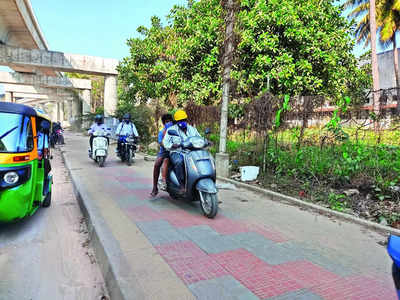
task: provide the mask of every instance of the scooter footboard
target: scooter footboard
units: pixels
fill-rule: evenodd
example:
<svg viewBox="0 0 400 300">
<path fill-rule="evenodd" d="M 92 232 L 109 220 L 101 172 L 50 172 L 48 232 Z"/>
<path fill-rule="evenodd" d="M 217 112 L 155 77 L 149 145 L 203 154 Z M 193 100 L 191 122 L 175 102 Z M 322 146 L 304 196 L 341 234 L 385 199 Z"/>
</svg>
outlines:
<svg viewBox="0 0 400 300">
<path fill-rule="evenodd" d="M 214 194 L 218 193 L 215 182 L 210 178 L 202 178 L 204 179 L 200 179 L 196 184 L 196 189 L 200 191 L 209 193 Z"/>
</svg>

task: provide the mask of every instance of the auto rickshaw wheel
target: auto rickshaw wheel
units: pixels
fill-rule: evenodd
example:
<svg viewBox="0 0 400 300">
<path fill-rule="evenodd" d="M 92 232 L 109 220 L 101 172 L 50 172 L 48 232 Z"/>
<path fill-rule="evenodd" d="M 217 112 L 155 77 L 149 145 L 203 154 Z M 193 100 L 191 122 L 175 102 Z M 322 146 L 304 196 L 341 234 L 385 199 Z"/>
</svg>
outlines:
<svg viewBox="0 0 400 300">
<path fill-rule="evenodd" d="M 45 207 L 49 207 L 51 204 L 51 192 L 48 192 L 45 198 L 42 203 L 42 206 Z"/>
</svg>

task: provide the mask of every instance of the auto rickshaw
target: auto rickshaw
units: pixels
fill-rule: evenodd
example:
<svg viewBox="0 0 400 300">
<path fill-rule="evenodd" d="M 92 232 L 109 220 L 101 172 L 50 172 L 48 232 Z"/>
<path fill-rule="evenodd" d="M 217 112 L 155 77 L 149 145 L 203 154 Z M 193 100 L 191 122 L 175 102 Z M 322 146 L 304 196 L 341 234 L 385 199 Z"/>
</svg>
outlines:
<svg viewBox="0 0 400 300">
<path fill-rule="evenodd" d="M 41 111 L 28 106 L 14 103 L 4 102 L 0 102 L 0 222 L 9 222 L 33 215 L 39 207 L 48 207 L 51 203 L 52 179 L 50 163 L 50 152 L 48 141 L 51 123 L 50 118 Z"/>
</svg>

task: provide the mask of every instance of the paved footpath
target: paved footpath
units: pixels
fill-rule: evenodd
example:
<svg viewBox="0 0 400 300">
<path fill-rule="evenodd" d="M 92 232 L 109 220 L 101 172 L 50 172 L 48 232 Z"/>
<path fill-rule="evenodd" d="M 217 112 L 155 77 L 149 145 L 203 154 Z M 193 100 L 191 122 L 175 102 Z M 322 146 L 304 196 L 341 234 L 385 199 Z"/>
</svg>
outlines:
<svg viewBox="0 0 400 300">
<path fill-rule="evenodd" d="M 382 243 L 386 237 L 355 224 L 340 221 L 283 203 L 275 202 L 257 194 L 241 189 L 219 191 L 220 208 L 218 216 L 212 220 L 203 217 L 197 203 L 183 203 L 172 199 L 164 192 L 152 200 L 149 196 L 151 189 L 152 162 L 146 162 L 139 156 L 131 168 L 120 162 L 113 154 L 109 157 L 105 168 L 98 168 L 95 163 L 87 158 L 87 138 L 77 134 L 66 134 L 65 157 L 73 175 L 79 178 L 79 187 L 90 197 L 106 223 L 110 236 L 118 242 L 118 248 L 115 253 L 120 263 L 120 273 L 132 294 L 141 299 L 344 299 L 396 299 L 391 276 L 391 262 Z"/>
</svg>

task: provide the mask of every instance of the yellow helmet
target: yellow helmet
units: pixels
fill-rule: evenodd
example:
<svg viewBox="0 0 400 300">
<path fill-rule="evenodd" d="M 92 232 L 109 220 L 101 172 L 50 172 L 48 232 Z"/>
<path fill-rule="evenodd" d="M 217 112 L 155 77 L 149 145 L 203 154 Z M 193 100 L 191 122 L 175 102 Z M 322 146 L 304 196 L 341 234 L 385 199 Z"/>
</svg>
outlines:
<svg viewBox="0 0 400 300">
<path fill-rule="evenodd" d="M 185 111 L 180 109 L 181 110 L 177 110 L 174 115 L 174 120 L 177 121 L 183 120 L 188 118 L 188 117 Z"/>
</svg>

